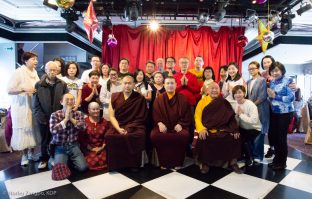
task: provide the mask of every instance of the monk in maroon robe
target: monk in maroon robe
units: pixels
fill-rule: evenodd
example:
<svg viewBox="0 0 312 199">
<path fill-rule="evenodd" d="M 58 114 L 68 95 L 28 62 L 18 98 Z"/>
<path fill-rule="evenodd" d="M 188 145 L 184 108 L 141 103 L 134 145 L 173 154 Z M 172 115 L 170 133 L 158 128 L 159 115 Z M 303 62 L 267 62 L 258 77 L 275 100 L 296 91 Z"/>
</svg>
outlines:
<svg viewBox="0 0 312 199">
<path fill-rule="evenodd" d="M 238 167 L 236 160 L 241 156 L 241 150 L 238 126 L 235 117 L 235 113 L 227 100 L 219 96 L 220 94 L 220 89 L 217 83 L 213 83 L 208 86 L 208 96 L 204 96 L 199 102 L 195 111 L 195 119 L 196 129 L 198 133 L 198 139 L 196 145 L 196 150 L 199 162 L 202 164 L 201 172 L 206 174 L 209 170 L 209 165 L 220 166 L 227 164 L 235 173 L 243 173 Z"/>
<path fill-rule="evenodd" d="M 147 115 L 147 105 L 145 98 L 140 94 L 133 91 L 135 84 L 132 76 L 125 76 L 122 81 L 123 85 L 123 92 L 114 93 L 111 98 L 111 102 L 109 106 L 109 114 L 111 126 L 105 136 L 107 151 L 108 170 L 115 170 L 123 168 L 129 168 L 137 170 L 137 168 L 141 166 L 142 158 L 142 153 L 145 148 L 145 122 Z"/>
<path fill-rule="evenodd" d="M 165 80 L 165 86 L 166 92 L 158 96 L 155 100 L 153 107 L 153 111 L 154 127 L 151 133 L 151 139 L 154 146 L 156 150 L 160 166 L 166 168 L 170 168 L 179 166 L 183 166 L 183 164 L 190 134 L 189 131 L 189 126 L 192 120 L 191 108 L 185 96 L 175 92 L 176 86 L 176 80 L 172 77 L 167 77 Z"/>
</svg>

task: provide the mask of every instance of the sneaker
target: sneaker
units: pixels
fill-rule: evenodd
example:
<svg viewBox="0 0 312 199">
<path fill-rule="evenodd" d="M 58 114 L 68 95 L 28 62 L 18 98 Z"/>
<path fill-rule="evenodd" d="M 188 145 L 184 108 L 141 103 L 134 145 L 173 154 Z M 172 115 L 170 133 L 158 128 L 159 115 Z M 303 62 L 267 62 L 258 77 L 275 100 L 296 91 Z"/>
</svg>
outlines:
<svg viewBox="0 0 312 199">
<path fill-rule="evenodd" d="M 270 147 L 265 155 L 265 158 L 271 158 L 274 154 L 276 152 L 272 149 Z"/>
<path fill-rule="evenodd" d="M 29 163 L 29 159 L 28 161 L 27 155 L 22 155 L 21 164 L 21 166 L 27 166 Z"/>
<path fill-rule="evenodd" d="M 47 162 L 45 161 L 40 161 L 38 165 L 38 169 L 43 169 L 47 168 Z"/>
</svg>

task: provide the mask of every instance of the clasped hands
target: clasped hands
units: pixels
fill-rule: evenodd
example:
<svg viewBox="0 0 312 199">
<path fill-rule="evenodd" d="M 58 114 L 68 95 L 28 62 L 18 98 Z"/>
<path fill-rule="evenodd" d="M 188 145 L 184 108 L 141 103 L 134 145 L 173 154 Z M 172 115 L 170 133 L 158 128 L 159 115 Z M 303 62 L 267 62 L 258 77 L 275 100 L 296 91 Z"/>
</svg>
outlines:
<svg viewBox="0 0 312 199">
<path fill-rule="evenodd" d="M 69 106 L 66 108 L 64 121 L 66 124 L 69 120 L 70 121 L 75 125 L 77 124 L 77 120 L 74 119 L 73 116 L 72 112 L 73 108 Z"/>
<path fill-rule="evenodd" d="M 271 98 L 275 98 L 276 94 L 271 88 L 268 88 L 267 91 L 268 96 Z"/>
<path fill-rule="evenodd" d="M 167 127 L 161 122 L 158 123 L 159 131 L 162 133 L 166 133 L 167 131 Z M 175 125 L 174 129 L 178 134 L 181 130 L 182 132 L 182 126 L 180 124 L 176 124 L 178 125 Z"/>
<path fill-rule="evenodd" d="M 209 133 L 207 129 L 205 129 L 201 131 L 197 134 L 199 135 L 199 139 L 204 140 L 206 140 L 206 137 L 209 136 Z M 240 133 L 231 133 L 231 135 L 235 138 L 233 139 L 238 139 L 240 137 Z"/>
<path fill-rule="evenodd" d="M 181 85 L 183 86 L 187 86 L 188 82 L 188 80 L 184 74 L 181 79 Z"/>
</svg>

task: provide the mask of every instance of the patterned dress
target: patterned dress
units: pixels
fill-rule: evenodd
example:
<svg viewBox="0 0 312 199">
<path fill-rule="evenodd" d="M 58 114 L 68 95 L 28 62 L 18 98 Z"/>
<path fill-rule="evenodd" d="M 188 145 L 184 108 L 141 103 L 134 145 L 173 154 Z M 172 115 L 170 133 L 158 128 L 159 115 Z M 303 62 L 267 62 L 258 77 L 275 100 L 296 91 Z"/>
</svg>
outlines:
<svg viewBox="0 0 312 199">
<path fill-rule="evenodd" d="M 82 138 L 83 140 L 81 144 L 85 146 L 83 151 L 84 151 L 86 161 L 90 170 L 100 170 L 105 169 L 107 168 L 106 153 L 106 148 L 98 152 L 95 152 L 91 150 L 97 147 L 102 147 L 105 142 L 104 137 L 105 134 L 108 128 L 108 123 L 102 117 L 98 123 L 94 123 L 90 121 L 89 117 L 88 116 L 85 120 L 86 124 L 86 130 L 83 134 Z"/>
</svg>

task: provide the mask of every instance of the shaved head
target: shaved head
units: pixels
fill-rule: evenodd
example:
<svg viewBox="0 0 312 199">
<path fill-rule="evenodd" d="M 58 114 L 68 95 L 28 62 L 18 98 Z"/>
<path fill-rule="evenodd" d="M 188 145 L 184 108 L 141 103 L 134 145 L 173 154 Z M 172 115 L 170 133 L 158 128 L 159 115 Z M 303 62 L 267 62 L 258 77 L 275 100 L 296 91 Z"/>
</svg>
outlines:
<svg viewBox="0 0 312 199">
<path fill-rule="evenodd" d="M 218 97 L 220 94 L 220 89 L 219 85 L 215 82 L 213 82 L 209 84 L 207 88 L 207 92 L 210 97 L 214 99 Z"/>
<path fill-rule="evenodd" d="M 88 109 L 96 108 L 99 108 L 101 106 L 96 102 L 91 102 L 90 104 L 89 102 Z"/>
</svg>

